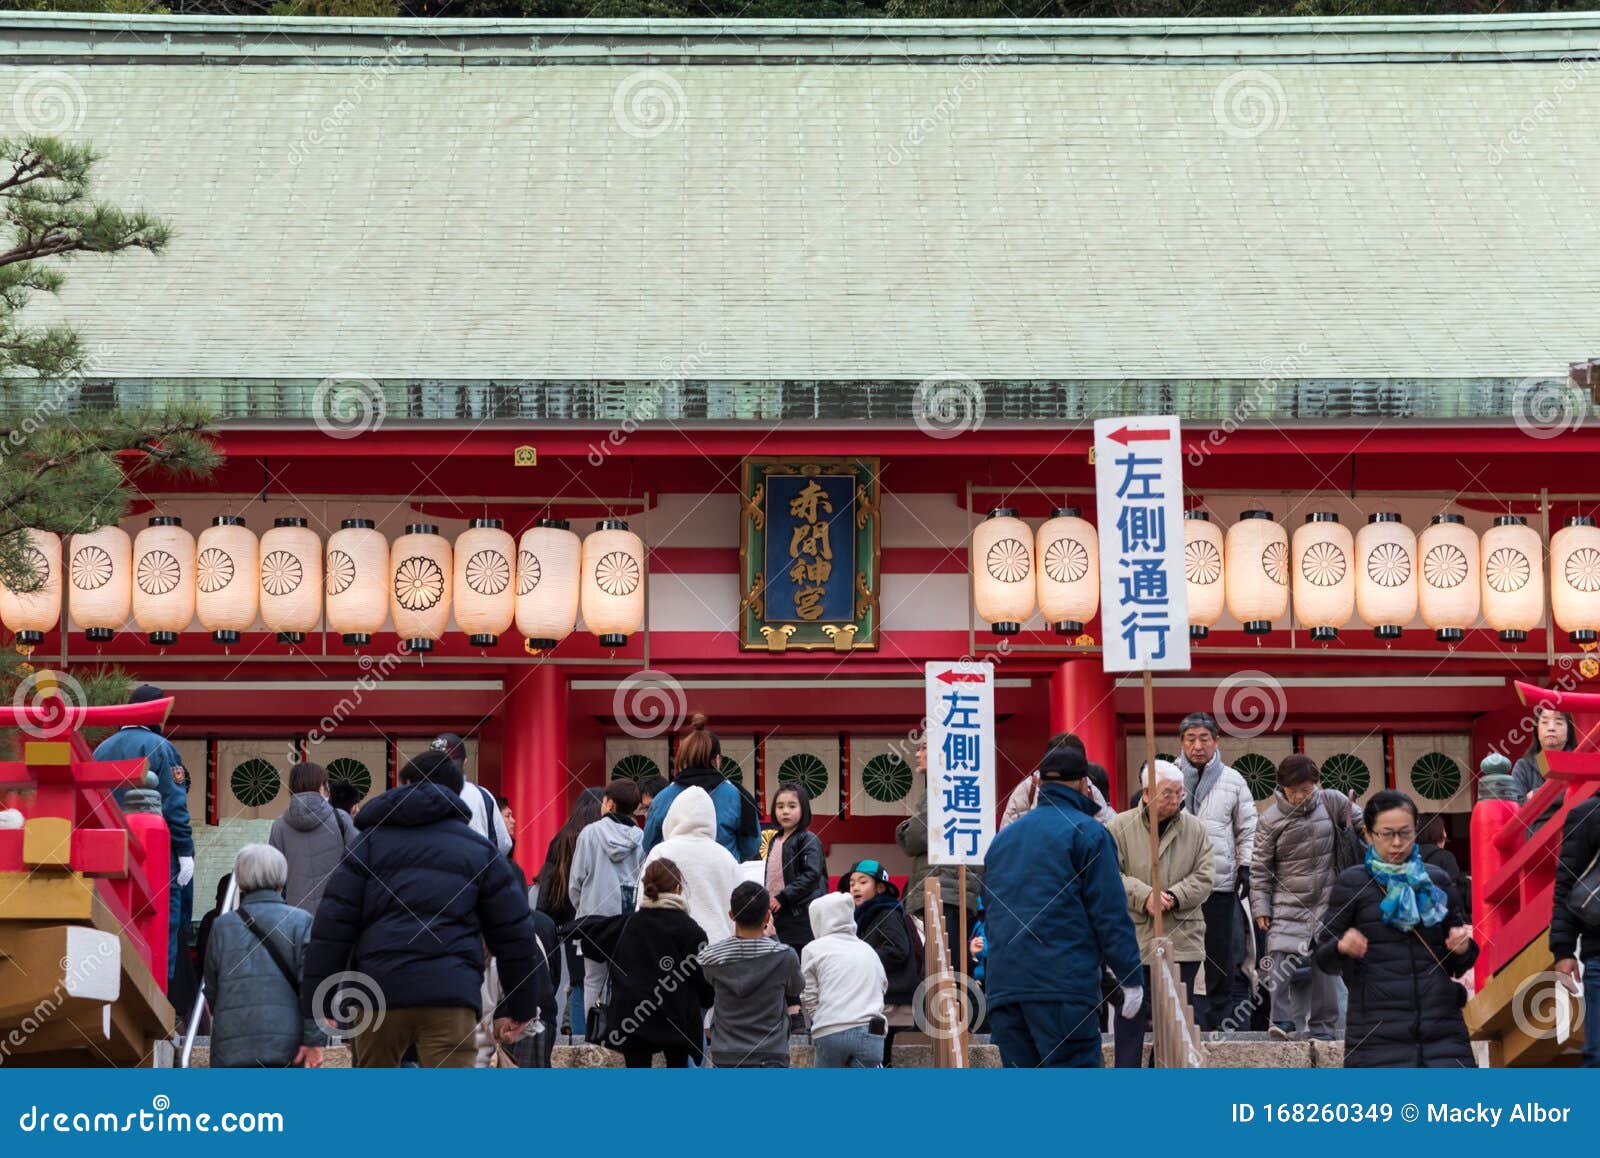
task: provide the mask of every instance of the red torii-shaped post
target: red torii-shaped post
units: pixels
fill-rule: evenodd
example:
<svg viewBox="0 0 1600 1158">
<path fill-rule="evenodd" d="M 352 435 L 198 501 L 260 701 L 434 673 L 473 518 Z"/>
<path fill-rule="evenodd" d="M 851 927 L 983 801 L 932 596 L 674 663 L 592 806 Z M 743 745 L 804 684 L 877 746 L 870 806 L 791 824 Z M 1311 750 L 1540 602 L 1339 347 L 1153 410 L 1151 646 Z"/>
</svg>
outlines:
<svg viewBox="0 0 1600 1158">
<path fill-rule="evenodd" d="M 69 848 L 55 853 L 49 863 L 65 871 L 99 879 L 95 890 L 132 942 L 162 989 L 166 989 L 170 876 L 170 835 L 160 814 L 123 813 L 110 791 L 141 785 L 148 766 L 144 759 L 95 761 L 80 728 L 161 724 L 174 703 L 170 697 L 134 704 L 87 706 L 73 703 L 63 694 L 55 676 L 45 671 L 30 678 L 33 686 L 24 703 L 0 705 L 0 722 L 22 732 L 22 762 L 0 762 L 0 788 L 34 790 L 37 796 L 26 808 L 26 830 L 0 830 L 0 873 L 34 874 L 38 847 L 57 843 L 40 834 L 56 830 L 69 841 Z M 37 823 L 50 818 L 65 822 L 65 826 Z"/>
<path fill-rule="evenodd" d="M 1535 941 L 1549 925 L 1562 830 L 1568 811 L 1600 791 L 1600 751 L 1592 750 L 1600 735 L 1600 693 L 1550 690 L 1519 681 L 1515 685 L 1520 701 L 1530 709 L 1549 708 L 1571 714 L 1575 725 L 1577 748 L 1571 751 L 1545 751 L 1538 758 L 1547 782 L 1519 807 L 1514 801 L 1498 800 L 1479 801 L 1472 815 L 1474 902 L 1474 936 L 1481 948 L 1475 976 L 1476 988 L 1482 989 L 1490 977 Z M 1549 821 L 1528 838 L 1529 827 L 1552 805 L 1559 805 Z"/>
</svg>

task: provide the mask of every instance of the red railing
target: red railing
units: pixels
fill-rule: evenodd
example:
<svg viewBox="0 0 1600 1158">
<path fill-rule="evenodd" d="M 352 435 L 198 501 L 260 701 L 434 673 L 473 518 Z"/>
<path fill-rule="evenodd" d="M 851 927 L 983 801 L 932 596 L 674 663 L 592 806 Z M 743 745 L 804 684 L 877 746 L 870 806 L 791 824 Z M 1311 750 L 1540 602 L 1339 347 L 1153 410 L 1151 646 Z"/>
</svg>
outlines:
<svg viewBox="0 0 1600 1158">
<path fill-rule="evenodd" d="M 1573 807 L 1600 792 L 1600 751 L 1547 751 L 1539 757 L 1547 782 L 1520 806 L 1509 800 L 1479 800 L 1471 818 L 1474 937 L 1481 949 L 1474 976 L 1476 987 L 1481 990 L 1489 978 L 1536 940 L 1550 925 L 1556 869 L 1565 817 Z M 1600 694 L 1561 692 L 1519 682 L 1515 685 L 1522 703 L 1530 708 L 1549 707 L 1572 714 L 1582 748 L 1587 748 L 1600 730 Z M 1530 838 L 1527 830 L 1553 805 L 1554 813 Z"/>
<path fill-rule="evenodd" d="M 166 991 L 170 878 L 170 834 L 160 813 L 124 814 L 110 791 L 137 785 L 146 771 L 145 760 L 96 761 L 78 728 L 163 723 L 173 702 L 169 698 L 138 704 L 92 707 L 73 706 L 46 680 L 40 679 L 37 695 L 24 705 L 0 705 L 0 725 L 19 729 L 23 761 L 0 763 L 0 788 L 12 790 L 8 803 L 29 818 L 63 818 L 72 826 L 68 869 L 95 879 L 96 898 L 116 921 L 162 990 Z M 33 872 L 24 855 L 25 829 L 0 830 L 0 872 Z M 33 792 L 31 801 L 17 792 Z"/>
</svg>

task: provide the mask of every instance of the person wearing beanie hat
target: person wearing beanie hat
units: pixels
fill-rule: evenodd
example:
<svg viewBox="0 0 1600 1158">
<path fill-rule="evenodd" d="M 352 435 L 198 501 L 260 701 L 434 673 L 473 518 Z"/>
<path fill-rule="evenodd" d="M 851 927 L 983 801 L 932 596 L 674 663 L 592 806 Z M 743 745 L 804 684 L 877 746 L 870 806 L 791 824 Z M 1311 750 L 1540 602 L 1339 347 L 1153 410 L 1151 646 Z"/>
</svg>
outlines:
<svg viewBox="0 0 1600 1158">
<path fill-rule="evenodd" d="M 493 842 L 501 854 L 509 856 L 513 847 L 513 837 L 507 828 L 493 794 L 480 785 L 466 780 L 465 773 L 466 748 L 464 740 L 459 734 L 448 732 L 439 735 L 429 744 L 430 751 L 440 752 L 447 756 L 461 773 L 464 784 L 460 793 L 470 812 L 469 828 Z"/>
<path fill-rule="evenodd" d="M 1203 915 L 1205 930 L 1205 996 L 1197 998 L 1196 1020 L 1202 1030 L 1217 1029 L 1226 1014 L 1235 971 L 1234 928 L 1243 916 L 1240 902 L 1250 895 L 1252 862 L 1259 813 L 1252 792 L 1242 775 L 1225 763 L 1219 749 L 1220 731 L 1213 715 L 1199 710 L 1184 717 L 1179 726 L 1179 754 L 1175 763 L 1182 776 L 1187 808 L 1205 824 L 1213 855 L 1212 894 L 1205 900 Z"/>
<path fill-rule="evenodd" d="M 1116 848 L 1107 828 L 1093 819 L 1098 807 L 1086 793 L 1088 760 L 1052 749 L 1041 762 L 1037 805 L 994 836 L 986 857 L 982 904 L 985 922 L 985 989 L 992 1038 L 1006 1067 L 1099 1067 L 1102 1053 L 1100 1032 L 1101 976 L 1106 968 L 1123 987 L 1123 1008 L 1132 1012 L 1143 1003 L 1138 944 L 1121 881 Z"/>
<path fill-rule="evenodd" d="M 169 907 L 168 976 L 170 981 L 176 969 L 182 929 L 186 923 L 185 896 L 192 912 L 192 885 L 195 869 L 195 849 L 186 790 L 179 782 L 182 759 L 174 745 L 162 735 L 160 725 L 126 725 L 95 747 L 94 758 L 98 761 L 116 761 L 143 758 L 149 771 L 156 776 L 156 788 L 162 800 L 162 814 L 170 834 L 171 903 Z M 155 685 L 143 684 L 133 689 L 128 698 L 130 704 L 147 703 L 165 698 L 165 693 Z M 113 796 L 121 807 L 130 788 L 113 790 Z"/>
<path fill-rule="evenodd" d="M 1156 760 L 1153 778 L 1148 767 L 1141 774 L 1146 790 L 1139 805 L 1115 816 L 1107 830 L 1114 841 L 1128 911 L 1134 924 L 1144 969 L 1143 990 L 1147 996 L 1150 990 L 1149 969 L 1155 933 L 1155 913 L 1163 914 L 1165 938 L 1170 942 L 1187 998 L 1193 1005 L 1193 990 L 1201 962 L 1206 959 L 1207 937 L 1203 906 L 1212 893 L 1214 862 L 1211 843 L 1202 820 L 1184 808 L 1184 774 L 1172 762 Z M 1144 1038 L 1151 1018 L 1147 1000 L 1131 1015 L 1125 1007 L 1114 1021 L 1115 1063 L 1118 1068 L 1138 1068 L 1142 1063 Z M 1154 874 L 1150 836 L 1152 807 L 1159 831 L 1160 893 L 1151 888 Z"/>
<path fill-rule="evenodd" d="M 885 1064 L 892 1065 L 893 1038 L 896 1028 L 908 1028 L 915 1024 L 913 1002 L 925 972 L 924 945 L 914 929 L 899 898 L 899 889 L 890 881 L 887 867 L 872 858 L 855 862 L 840 878 L 836 891 L 849 894 L 855 905 L 855 919 L 858 936 L 876 952 L 883 967 L 888 985 L 885 996 L 888 1031 L 884 1044 Z"/>
</svg>

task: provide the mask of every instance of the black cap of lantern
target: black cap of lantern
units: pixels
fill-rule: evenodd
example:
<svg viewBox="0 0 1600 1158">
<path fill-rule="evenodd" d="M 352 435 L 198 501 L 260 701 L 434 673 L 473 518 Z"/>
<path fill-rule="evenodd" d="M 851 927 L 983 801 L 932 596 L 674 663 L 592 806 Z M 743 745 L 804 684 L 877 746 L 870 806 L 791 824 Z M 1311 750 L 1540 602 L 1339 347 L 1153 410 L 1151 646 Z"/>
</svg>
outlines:
<svg viewBox="0 0 1600 1158">
<path fill-rule="evenodd" d="M 306 518 L 298 516 L 282 516 L 274 518 L 274 527 L 304 527 L 308 526 Z"/>
<path fill-rule="evenodd" d="M 552 638 L 525 637 L 525 646 L 529 649 L 541 651 L 546 651 L 555 648 L 559 641 Z"/>
<path fill-rule="evenodd" d="M 1334 512 L 1326 511 L 1316 511 L 1308 514 L 1305 521 L 1309 524 L 1314 523 L 1332 523 L 1336 524 L 1340 522 L 1338 514 Z"/>
<path fill-rule="evenodd" d="M 1600 640 L 1600 633 L 1593 629 L 1580 629 L 1569 633 L 1570 640 L 1575 644 L 1593 644 Z"/>
<path fill-rule="evenodd" d="M 1518 629 L 1512 629 L 1499 632 L 1499 639 L 1504 642 L 1515 643 L 1525 642 L 1527 638 L 1527 631 Z"/>
<path fill-rule="evenodd" d="M 371 519 L 362 517 L 342 519 L 340 523 L 340 529 L 375 529 L 375 521 Z"/>
<path fill-rule="evenodd" d="M 403 641 L 406 652 L 425 653 L 433 651 L 435 644 L 432 639 L 422 638 L 410 638 Z"/>
<path fill-rule="evenodd" d="M 1189 636 L 1191 640 L 1202 640 L 1207 638 L 1209 634 L 1209 627 L 1192 623 L 1189 627 Z"/>
<path fill-rule="evenodd" d="M 15 633 L 15 642 L 24 646 L 36 646 L 44 640 L 44 632 L 32 630 L 23 630 Z"/>
<path fill-rule="evenodd" d="M 468 641 L 471 646 L 488 648 L 496 646 L 499 638 L 498 635 L 485 633 L 469 634 Z"/>
<path fill-rule="evenodd" d="M 95 643 L 110 642 L 114 637 L 114 629 L 102 627 L 88 628 L 84 633 L 87 641 Z"/>
<path fill-rule="evenodd" d="M 1017 516 L 1017 509 L 1008 507 L 997 507 L 989 510 L 986 517 L 991 519 Z"/>
<path fill-rule="evenodd" d="M 404 534 L 416 534 L 435 535 L 439 532 L 436 524 L 406 524 L 404 530 Z"/>
<path fill-rule="evenodd" d="M 1243 623 L 1243 629 L 1247 635 L 1262 635 L 1270 633 L 1271 627 L 1271 621 L 1259 620 L 1254 620 Z"/>
<path fill-rule="evenodd" d="M 1064 517 L 1081 517 L 1081 508 L 1070 506 L 1052 508 L 1051 518 Z"/>
<path fill-rule="evenodd" d="M 231 515 L 219 515 L 212 518 L 211 523 L 212 526 L 245 526 L 245 520 L 243 517 Z"/>
<path fill-rule="evenodd" d="M 598 638 L 600 646 L 610 648 L 619 648 L 626 645 L 628 638 L 627 634 L 617 633 L 600 634 Z"/>
<path fill-rule="evenodd" d="M 221 645 L 230 645 L 237 644 L 240 639 L 240 633 L 235 630 L 218 630 L 211 633 L 211 637 L 214 643 Z"/>
<path fill-rule="evenodd" d="M 1493 526 L 1523 526 L 1527 525 L 1527 521 L 1526 517 L 1519 515 L 1503 515 L 1494 517 Z"/>
<path fill-rule="evenodd" d="M 595 528 L 598 531 L 613 530 L 628 531 L 629 527 L 627 520 L 613 518 L 607 518 L 597 522 Z"/>
<path fill-rule="evenodd" d="M 370 645 L 372 636 L 368 633 L 346 633 L 341 635 L 341 640 L 344 645 L 353 647 Z"/>
<path fill-rule="evenodd" d="M 1318 626 L 1310 629 L 1309 636 L 1312 641 L 1324 643 L 1337 641 L 1338 635 L 1338 629 L 1330 626 Z"/>
<path fill-rule="evenodd" d="M 1402 627 L 1398 625 L 1378 625 L 1373 630 L 1374 636 L 1381 640 L 1390 640 L 1399 639 L 1402 634 Z"/>
<path fill-rule="evenodd" d="M 1205 521 L 1210 522 L 1210 513 L 1201 508 L 1190 508 L 1184 511 L 1183 517 L 1187 520 Z"/>
<path fill-rule="evenodd" d="M 1370 514 L 1367 520 L 1369 524 L 1380 523 L 1398 523 L 1402 520 L 1397 512 L 1387 511 L 1382 511 Z"/>
<path fill-rule="evenodd" d="M 1022 623 L 1015 621 L 1000 621 L 990 625 L 992 634 L 998 636 L 1011 636 L 1019 634 L 1022 628 Z"/>
<path fill-rule="evenodd" d="M 486 518 L 474 518 L 469 520 L 469 528 L 476 529 L 503 529 L 503 520 L 496 518 Z"/>
<path fill-rule="evenodd" d="M 570 529 L 570 521 L 566 519 L 555 518 L 551 517 L 541 517 L 536 521 L 535 526 L 541 528 L 553 529 L 566 531 Z"/>
<path fill-rule="evenodd" d="M 1568 527 L 1591 527 L 1596 525 L 1596 519 L 1591 516 L 1569 516 L 1564 521 L 1564 525 Z"/>
<path fill-rule="evenodd" d="M 1461 643 L 1465 637 L 1465 629 L 1453 627 L 1439 629 L 1435 633 L 1436 640 L 1445 643 Z"/>
<path fill-rule="evenodd" d="M 298 631 L 286 631 L 277 633 L 276 637 L 277 643 L 285 645 L 299 645 L 304 643 L 306 633 Z"/>
<path fill-rule="evenodd" d="M 1453 513 L 1443 513 L 1433 515 L 1429 522 L 1434 525 L 1451 525 L 1464 523 L 1464 518 L 1462 515 Z"/>
<path fill-rule="evenodd" d="M 151 516 L 148 521 L 148 525 L 153 527 L 158 526 L 182 526 L 182 521 L 180 517 L 172 516 Z"/>
<path fill-rule="evenodd" d="M 1082 633 L 1085 625 L 1080 621 L 1073 621 L 1069 620 L 1056 623 L 1053 629 L 1056 634 L 1063 636 L 1075 636 Z"/>
<path fill-rule="evenodd" d="M 158 631 L 149 633 L 148 638 L 152 645 L 163 647 L 176 644 L 178 640 L 178 633 L 170 631 Z"/>
<path fill-rule="evenodd" d="M 1271 510 L 1259 509 L 1250 509 L 1241 512 L 1240 519 L 1245 520 L 1257 519 L 1270 520 L 1274 519 Z"/>
</svg>

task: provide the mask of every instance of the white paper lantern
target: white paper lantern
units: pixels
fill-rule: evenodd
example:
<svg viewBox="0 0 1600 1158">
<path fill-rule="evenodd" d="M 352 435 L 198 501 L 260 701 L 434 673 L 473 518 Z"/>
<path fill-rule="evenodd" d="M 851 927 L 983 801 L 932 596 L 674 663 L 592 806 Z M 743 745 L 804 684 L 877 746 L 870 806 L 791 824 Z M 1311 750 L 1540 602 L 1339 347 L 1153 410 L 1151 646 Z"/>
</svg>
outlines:
<svg viewBox="0 0 1600 1158">
<path fill-rule="evenodd" d="M 518 550 L 515 622 L 529 649 L 550 650 L 575 630 L 579 609 L 582 566 L 582 541 L 569 528 L 568 521 L 546 518 L 522 534 Z"/>
<path fill-rule="evenodd" d="M 1375 512 L 1355 537 L 1356 579 L 1356 605 L 1360 618 L 1372 628 L 1376 639 L 1397 640 L 1414 617 L 1417 609 L 1417 540 L 1415 534 L 1401 522 L 1396 512 Z"/>
<path fill-rule="evenodd" d="M 1185 511 L 1185 570 L 1190 638 L 1203 640 L 1222 617 L 1225 600 L 1224 567 L 1224 536 L 1222 530 L 1212 522 L 1207 512 L 1196 508 Z"/>
<path fill-rule="evenodd" d="M 1242 512 L 1240 518 L 1226 533 L 1224 549 L 1227 605 L 1230 612 L 1242 625 L 1246 633 L 1256 635 L 1269 633 L 1274 622 L 1287 612 L 1290 590 L 1289 540 L 1286 530 L 1273 520 L 1271 511 L 1255 509 Z"/>
<path fill-rule="evenodd" d="M 239 516 L 216 516 L 198 537 L 196 565 L 196 613 L 201 625 L 210 632 L 215 643 L 229 645 L 239 642 L 241 632 L 249 630 L 255 623 L 258 605 L 259 563 L 258 541 Z"/>
<path fill-rule="evenodd" d="M 1419 607 L 1422 618 L 1441 642 L 1458 643 L 1464 639 L 1466 630 L 1477 622 L 1480 607 L 1479 564 L 1479 541 L 1458 513 L 1434 515 L 1418 541 L 1419 573 Z"/>
<path fill-rule="evenodd" d="M 1540 624 L 1544 610 L 1544 580 L 1542 543 L 1538 532 L 1528 526 L 1524 516 L 1496 516 L 1493 526 L 1483 534 L 1480 547 L 1482 585 L 1481 594 L 1485 619 L 1504 642 L 1524 642 L 1528 632 Z"/>
<path fill-rule="evenodd" d="M 62 545 L 60 537 L 55 533 L 31 528 L 24 531 L 27 541 L 23 551 L 41 585 L 33 591 L 18 594 L 0 583 L 0 622 L 14 633 L 17 646 L 26 654 L 43 641 L 45 635 L 56 627 L 60 617 L 62 582 Z"/>
<path fill-rule="evenodd" d="M 1018 634 L 1035 609 L 1036 596 L 1034 534 L 1013 508 L 994 508 L 974 532 L 970 555 L 976 611 L 995 635 L 1006 636 Z"/>
<path fill-rule="evenodd" d="M 106 525 L 87 533 L 73 536 L 70 545 L 70 611 L 73 621 L 85 631 L 86 640 L 98 643 L 108 642 L 127 622 L 132 609 L 133 550 L 131 537 L 117 525 Z"/>
<path fill-rule="evenodd" d="M 1041 613 L 1057 634 L 1073 636 L 1079 635 L 1098 609 L 1100 568 L 1097 532 L 1093 525 L 1082 518 L 1079 508 L 1063 507 L 1052 510 L 1052 517 L 1040 526 L 1035 537 L 1035 557 L 1037 561 L 1037 597 Z"/>
<path fill-rule="evenodd" d="M 447 629 L 450 615 L 453 565 L 450 543 L 440 535 L 435 524 L 408 524 L 403 535 L 394 542 L 390 550 L 391 606 L 395 629 L 410 652 L 430 652 Z"/>
<path fill-rule="evenodd" d="M 369 646 L 373 634 L 381 630 L 389 617 L 389 544 L 370 518 L 346 518 L 329 538 L 326 547 L 326 615 L 329 629 L 340 633 L 346 646 Z"/>
<path fill-rule="evenodd" d="M 597 635 L 602 646 L 621 647 L 643 624 L 645 592 L 645 563 L 643 542 L 623 520 L 609 519 L 597 523 L 596 530 L 584 539 L 582 547 L 582 571 L 581 604 L 586 629 Z"/>
<path fill-rule="evenodd" d="M 499 519 L 479 518 L 470 521 L 469 528 L 458 537 L 454 549 L 454 574 L 453 578 L 455 618 L 458 629 L 467 633 L 472 646 L 491 647 L 497 645 L 499 636 L 512 626 L 516 607 L 514 559 L 516 544 Z"/>
<path fill-rule="evenodd" d="M 1291 554 L 1294 561 L 1292 587 L 1296 619 L 1308 629 L 1313 642 L 1330 642 L 1337 639 L 1338 629 L 1348 623 L 1354 611 L 1355 593 L 1353 535 L 1340 521 L 1336 512 L 1311 512 L 1293 536 Z"/>
<path fill-rule="evenodd" d="M 261 539 L 260 588 L 261 617 L 265 627 L 277 633 L 277 642 L 285 644 L 303 644 L 307 632 L 316 631 L 321 619 L 323 588 L 322 562 L 323 550 L 319 535 L 307 526 L 307 519 L 300 517 L 279 517 Z"/>
<path fill-rule="evenodd" d="M 1574 516 L 1565 519 L 1565 525 L 1552 536 L 1550 548 L 1551 596 L 1553 616 L 1558 626 L 1567 633 L 1574 644 L 1591 644 L 1600 640 L 1600 530 L 1593 517 Z"/>
<path fill-rule="evenodd" d="M 140 628 L 148 633 L 151 644 L 166 646 L 176 643 L 180 632 L 187 630 L 194 617 L 196 598 L 195 576 L 196 546 L 194 536 L 182 527 L 180 517 L 154 516 L 134 540 L 134 588 L 132 600 L 133 617 Z"/>
</svg>

